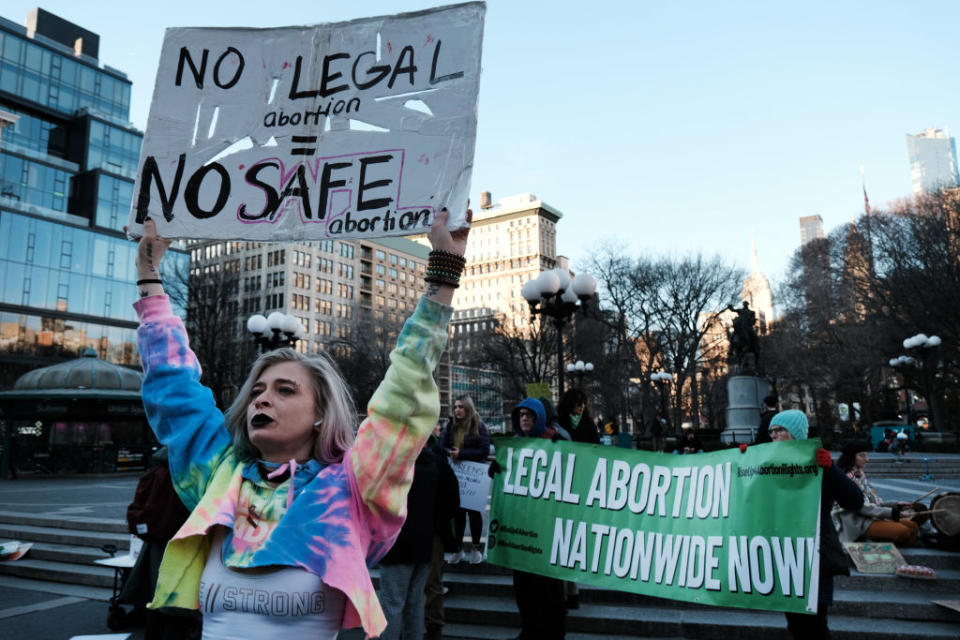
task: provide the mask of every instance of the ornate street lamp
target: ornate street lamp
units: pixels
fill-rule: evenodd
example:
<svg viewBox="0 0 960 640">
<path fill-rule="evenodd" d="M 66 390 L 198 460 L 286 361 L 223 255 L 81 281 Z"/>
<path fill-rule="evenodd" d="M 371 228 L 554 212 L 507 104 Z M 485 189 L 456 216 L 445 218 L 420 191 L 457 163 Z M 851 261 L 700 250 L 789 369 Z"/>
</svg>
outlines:
<svg viewBox="0 0 960 640">
<path fill-rule="evenodd" d="M 251 315 L 247 321 L 247 328 L 253 338 L 260 348 L 261 352 L 282 347 L 293 347 L 295 343 L 304 337 L 305 332 L 299 320 L 294 316 L 276 311 L 265 317 L 260 314 Z"/>
<path fill-rule="evenodd" d="M 593 371 L 594 365 L 591 363 L 579 360 L 575 363 L 569 363 L 566 368 L 566 372 L 578 375 L 578 386 L 582 388 L 583 386 L 583 379 L 584 375 Z"/>
<path fill-rule="evenodd" d="M 904 339 L 903 344 L 904 349 L 917 353 L 917 357 L 902 355 L 889 361 L 891 367 L 906 366 L 915 366 L 920 369 L 924 386 L 924 393 L 927 404 L 928 414 L 928 427 L 933 431 L 940 422 L 937 416 L 935 393 L 933 387 L 933 378 L 935 374 L 936 366 L 935 350 L 941 345 L 942 341 L 938 336 L 928 336 L 922 332 Z M 909 397 L 908 399 L 908 414 L 909 412 Z"/>
<path fill-rule="evenodd" d="M 593 276 L 583 273 L 577 275 L 571 283 L 568 270 L 561 268 L 551 270 L 541 272 L 538 277 L 525 283 L 521 289 L 521 294 L 529 304 L 531 315 L 540 314 L 553 319 L 557 332 L 556 356 L 557 360 L 558 395 L 562 394 L 564 389 L 563 342 L 563 328 L 578 309 L 584 313 L 596 290 L 596 281 Z"/>
</svg>

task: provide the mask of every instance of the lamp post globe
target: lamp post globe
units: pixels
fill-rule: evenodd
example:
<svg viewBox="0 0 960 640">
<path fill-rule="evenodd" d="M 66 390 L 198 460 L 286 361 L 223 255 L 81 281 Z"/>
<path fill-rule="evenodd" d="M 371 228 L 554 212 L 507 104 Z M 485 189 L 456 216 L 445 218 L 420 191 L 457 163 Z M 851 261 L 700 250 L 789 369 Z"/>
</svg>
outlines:
<svg viewBox="0 0 960 640">
<path fill-rule="evenodd" d="M 531 316 L 538 314 L 552 319 L 557 331 L 556 357 L 557 361 L 557 394 L 562 394 L 564 390 L 564 374 L 566 369 L 582 375 L 583 370 L 564 368 L 563 345 L 563 328 L 572 318 L 577 311 L 586 312 L 589 302 L 596 290 L 596 279 L 588 274 L 579 274 L 571 280 L 569 270 L 559 267 L 555 269 L 543 271 L 535 278 L 523 284 L 520 293 L 529 305 Z"/>
<path fill-rule="evenodd" d="M 305 331 L 299 319 L 293 316 L 275 310 L 266 317 L 260 314 L 255 314 L 249 317 L 246 324 L 249 333 L 259 347 L 261 351 L 274 349 L 282 347 L 293 347 L 296 342 L 305 336 Z"/>
</svg>

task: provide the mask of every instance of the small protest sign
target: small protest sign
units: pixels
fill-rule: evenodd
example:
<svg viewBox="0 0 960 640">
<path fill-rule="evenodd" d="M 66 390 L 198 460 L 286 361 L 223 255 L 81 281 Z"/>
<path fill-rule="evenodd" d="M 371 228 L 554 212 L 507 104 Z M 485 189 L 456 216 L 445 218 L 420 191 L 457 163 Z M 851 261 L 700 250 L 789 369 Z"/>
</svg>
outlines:
<svg viewBox="0 0 960 640">
<path fill-rule="evenodd" d="M 547 397 L 551 397 L 551 391 L 548 383 L 542 382 L 528 382 L 526 385 L 526 391 L 527 397 L 534 398 Z"/>
<path fill-rule="evenodd" d="M 488 499 L 490 495 L 491 480 L 488 473 L 489 464 L 466 461 L 452 463 L 452 467 L 457 477 L 460 488 L 460 506 L 465 509 L 482 512 L 486 510 Z"/>
<path fill-rule="evenodd" d="M 817 611 L 819 579 L 819 506 L 822 477 L 813 457 L 819 440 L 794 441 L 755 446 L 742 453 L 737 449 L 681 456 L 546 440 L 518 438 L 498 446 L 497 459 L 502 471 L 494 476 L 488 542 L 488 562 L 516 569 L 611 589 L 705 604 L 803 613 Z"/>
<path fill-rule="evenodd" d="M 463 227 L 474 153 L 481 49 L 485 3 L 474 2 L 418 12 L 305 27 L 268 28 L 171 28 L 165 34 L 128 225 L 130 235 L 139 236 L 146 216 L 156 221 L 159 235 L 174 238 L 246 239 L 266 241 L 406 235 L 424 232 L 442 206 L 451 210 L 450 228 Z"/>
<path fill-rule="evenodd" d="M 905 560 L 894 544 L 890 542 L 848 542 L 843 545 L 853 561 L 858 571 L 862 573 L 895 575 L 897 567 L 905 564 Z"/>
</svg>

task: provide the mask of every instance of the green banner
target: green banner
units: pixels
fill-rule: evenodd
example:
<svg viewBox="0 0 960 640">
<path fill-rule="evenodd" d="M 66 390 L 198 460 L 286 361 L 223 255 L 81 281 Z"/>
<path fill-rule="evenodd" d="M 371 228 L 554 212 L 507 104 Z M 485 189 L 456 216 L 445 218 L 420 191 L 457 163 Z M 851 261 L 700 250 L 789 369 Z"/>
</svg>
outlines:
<svg viewBox="0 0 960 640">
<path fill-rule="evenodd" d="M 819 565 L 819 513 L 821 476 L 813 458 L 820 440 L 782 442 L 749 447 L 744 454 L 735 449 L 692 455 L 673 455 L 539 439 L 502 439 L 496 455 L 502 471 L 494 476 L 487 561 L 506 567 L 600 587 L 703 604 L 794 612 L 816 611 Z"/>
</svg>

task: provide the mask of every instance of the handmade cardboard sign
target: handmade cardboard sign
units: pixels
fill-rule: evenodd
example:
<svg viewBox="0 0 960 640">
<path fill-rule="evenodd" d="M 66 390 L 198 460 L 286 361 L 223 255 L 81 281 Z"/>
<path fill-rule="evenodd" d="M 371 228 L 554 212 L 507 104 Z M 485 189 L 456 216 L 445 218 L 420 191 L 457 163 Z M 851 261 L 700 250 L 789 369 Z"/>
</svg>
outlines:
<svg viewBox="0 0 960 640">
<path fill-rule="evenodd" d="M 464 226 L 474 152 L 481 49 L 485 3 L 473 2 L 425 11 L 312 26 L 263 29 L 209 28 L 173 28 L 166 31 L 141 157 L 128 229 L 137 237 L 147 216 L 156 221 L 159 235 L 174 238 L 250 239 L 267 241 L 404 235 L 424 232 L 444 205 L 451 211 L 451 229 Z"/>
<path fill-rule="evenodd" d="M 895 574 L 897 567 L 906 564 L 903 556 L 892 542 L 845 542 L 844 546 L 859 572 L 873 574 Z"/>
<path fill-rule="evenodd" d="M 489 464 L 466 461 L 452 463 L 452 467 L 457 477 L 460 491 L 460 506 L 465 509 L 483 512 L 486 508 L 490 493 L 491 480 L 488 473 Z"/>
</svg>

